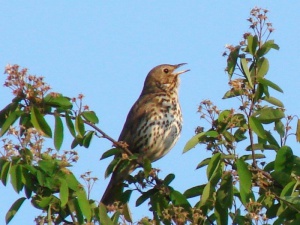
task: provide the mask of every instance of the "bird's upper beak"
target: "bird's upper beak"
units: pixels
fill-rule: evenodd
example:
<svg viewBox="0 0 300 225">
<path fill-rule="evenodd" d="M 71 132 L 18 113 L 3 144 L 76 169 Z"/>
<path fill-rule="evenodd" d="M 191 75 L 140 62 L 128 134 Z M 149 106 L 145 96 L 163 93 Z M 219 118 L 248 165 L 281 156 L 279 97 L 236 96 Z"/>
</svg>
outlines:
<svg viewBox="0 0 300 225">
<path fill-rule="evenodd" d="M 188 70 L 179 71 L 174 73 L 174 75 L 179 75 L 186 72 L 190 71 L 190 69 L 186 69 Z M 182 66 L 188 64 L 186 63 L 181 63 L 176 65 L 175 66 L 176 70 L 177 69 Z"/>
</svg>

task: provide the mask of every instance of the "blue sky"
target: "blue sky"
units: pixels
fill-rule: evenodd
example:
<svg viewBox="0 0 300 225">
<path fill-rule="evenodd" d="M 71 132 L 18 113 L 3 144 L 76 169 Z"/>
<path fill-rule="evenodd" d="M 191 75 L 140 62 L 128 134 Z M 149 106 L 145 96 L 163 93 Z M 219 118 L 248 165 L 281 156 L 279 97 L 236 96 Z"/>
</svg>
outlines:
<svg viewBox="0 0 300 225">
<path fill-rule="evenodd" d="M 188 188 L 205 182 L 205 170 L 195 170 L 196 164 L 209 155 L 203 146 L 199 146 L 192 151 L 182 155 L 183 146 L 193 136 L 195 127 L 205 124 L 196 112 L 201 100 L 210 99 L 221 109 L 227 109 L 236 106 L 238 101 L 221 99 L 228 87 L 228 78 L 224 71 L 226 60 L 222 55 L 225 44 L 238 44 L 243 33 L 248 31 L 248 21 L 249 11 L 256 5 L 270 10 L 269 17 L 275 29 L 272 37 L 280 47 L 280 51 L 274 51 L 269 55 L 270 67 L 268 78 L 281 86 L 285 94 L 274 94 L 284 102 L 288 115 L 299 115 L 298 93 L 300 82 L 299 5 L 296 1 L 187 1 L 71 1 L 30 1 L 17 1 L 1 2 L 0 17 L 1 36 L 0 47 L 0 71 L 7 64 L 18 64 L 22 67 L 27 67 L 30 73 L 43 76 L 55 92 L 60 92 L 67 96 L 73 97 L 81 93 L 86 96 L 85 101 L 97 114 L 100 120 L 99 126 L 112 137 L 117 139 L 130 108 L 139 95 L 146 75 L 153 66 L 165 63 L 174 64 L 186 62 L 190 72 L 181 76 L 180 98 L 184 119 L 183 131 L 179 141 L 171 152 L 152 166 L 162 169 L 161 178 L 170 173 L 176 173 L 176 180 L 172 183 L 174 188 L 183 191 Z M 88 170 L 93 171 L 93 176 L 98 176 L 99 180 L 92 192 L 93 199 L 100 199 L 108 180 L 104 180 L 104 171 L 110 160 L 98 161 L 103 152 L 111 147 L 111 143 L 103 139 L 95 139 L 89 149 L 78 149 L 81 158 L 74 167 L 74 171 L 78 176 Z M 11 187 L 7 188 L 0 184 L 0 224 L 4 223 L 5 213 L 14 201 L 24 193 L 18 195 L 13 192 Z M 38 214 L 27 201 L 10 224 L 34 224 L 33 220 Z M 9 89 L 2 87 L 0 91 L 0 109 L 7 105 L 12 97 Z M 147 214 L 147 203 L 136 209 L 132 208 L 133 216 L 136 220 Z M 63 149 L 70 149 L 71 140 L 68 136 L 64 143 Z M 291 139 L 290 143 L 296 151 L 300 146 Z M 5 75 L 1 75 L 0 82 L 4 83 Z"/>
</svg>

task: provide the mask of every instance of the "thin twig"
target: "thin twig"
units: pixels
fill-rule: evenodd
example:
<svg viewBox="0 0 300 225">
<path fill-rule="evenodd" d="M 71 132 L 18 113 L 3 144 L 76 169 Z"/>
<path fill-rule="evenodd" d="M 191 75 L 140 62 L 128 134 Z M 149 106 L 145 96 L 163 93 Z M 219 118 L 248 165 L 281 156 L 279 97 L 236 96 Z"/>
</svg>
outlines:
<svg viewBox="0 0 300 225">
<path fill-rule="evenodd" d="M 84 120 L 83 121 L 83 122 L 91 127 L 101 134 L 103 138 L 107 139 L 108 140 L 113 143 L 113 147 L 114 146 L 123 150 L 124 150 L 124 152 L 130 156 L 134 154 L 128 149 L 127 144 L 121 141 L 117 141 L 108 135 L 102 130 L 94 124 L 88 121 Z M 75 120 L 77 118 L 74 116 L 70 116 L 71 119 Z M 50 112 L 46 114 L 54 115 L 55 113 Z M 58 114 L 62 117 L 67 117 L 63 114 Z"/>
</svg>

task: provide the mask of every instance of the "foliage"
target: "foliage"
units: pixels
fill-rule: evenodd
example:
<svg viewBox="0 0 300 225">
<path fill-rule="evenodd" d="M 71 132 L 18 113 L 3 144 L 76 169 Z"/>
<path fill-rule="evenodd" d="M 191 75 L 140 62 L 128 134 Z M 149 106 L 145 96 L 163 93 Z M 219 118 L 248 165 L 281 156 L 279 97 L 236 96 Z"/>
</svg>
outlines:
<svg viewBox="0 0 300 225">
<path fill-rule="evenodd" d="M 269 40 L 269 36 L 273 31 L 272 24 L 267 22 L 267 10 L 255 8 L 251 11 L 251 17 L 248 19 L 252 32 L 243 34 L 243 39 L 238 46 L 227 45 L 229 53 L 225 52 L 223 56 L 227 56 L 227 66 L 226 71 L 230 80 L 230 89 L 224 94 L 223 99 L 235 98 L 240 101 L 240 106 L 236 109 L 230 109 L 221 111 L 208 100 L 202 101 L 198 110 L 202 118 L 207 120 L 210 125 L 209 129 L 198 128 L 199 132 L 185 145 L 184 153 L 190 150 L 198 143 L 206 145 L 206 149 L 212 152 L 212 157 L 199 162 L 197 169 L 207 165 L 207 176 L 208 182 L 199 187 L 193 187 L 185 192 L 186 197 L 201 196 L 200 200 L 196 205 L 205 216 L 208 223 L 228 224 L 229 217 L 236 224 L 267 224 L 271 218 L 275 224 L 295 224 L 299 222 L 298 185 L 299 157 L 293 154 L 292 150 L 286 143 L 291 128 L 292 116 L 286 116 L 283 103 L 270 94 L 270 88 L 278 92 L 283 92 L 281 88 L 266 77 L 269 70 L 269 62 L 265 55 L 272 49 L 279 50 L 278 46 L 273 40 Z M 268 156 L 268 162 L 264 161 L 266 152 Z M 268 155 L 275 156 L 272 160 Z M 296 135 L 299 140 L 299 130 Z"/>
<path fill-rule="evenodd" d="M 144 162 L 140 171 L 127 179 L 128 188 L 123 192 L 122 203 L 129 201 L 132 191 L 142 193 L 136 202 L 137 207 L 147 201 L 153 214 L 153 219 L 143 218 L 137 224 L 228 224 L 230 220 L 235 224 L 268 224 L 271 219 L 276 224 L 297 224 L 300 220 L 299 214 L 300 208 L 298 189 L 299 183 L 300 159 L 286 143 L 290 135 L 292 116 L 286 116 L 283 103 L 270 94 L 270 90 L 284 92 L 277 84 L 266 78 L 269 70 L 269 62 L 266 57 L 270 50 L 279 50 L 279 46 L 268 38 L 273 31 L 272 24 L 267 21 L 267 10 L 256 8 L 251 10 L 249 21 L 252 32 L 243 35 L 243 39 L 238 46 L 228 45 L 224 56 L 228 57 L 226 71 L 229 77 L 230 89 L 224 94 L 223 99 L 235 98 L 239 100 L 240 106 L 236 109 L 220 110 L 208 100 L 202 101 L 198 110 L 201 115 L 209 124 L 208 128 L 200 127 L 186 145 L 183 152 L 191 151 L 198 144 L 205 145 L 207 150 L 212 152 L 212 157 L 203 160 L 197 165 L 197 169 L 206 167 L 207 183 L 191 187 L 182 194 L 169 184 L 175 179 L 175 174 L 169 174 L 163 179 L 158 178 L 158 170 L 154 169 L 149 161 Z M 4 186 L 10 185 L 18 193 L 23 191 L 25 197 L 21 197 L 13 203 L 6 216 L 6 223 L 10 222 L 25 200 L 30 200 L 33 206 L 45 213 L 36 218 L 36 224 L 106 224 L 133 223 L 128 205 L 118 202 L 109 208 L 88 197 L 96 178 L 91 177 L 90 172 L 82 175 L 86 185 L 80 183 L 69 168 L 78 161 L 78 153 L 75 149 L 78 145 L 88 148 L 94 136 L 105 138 L 113 143 L 114 147 L 103 154 L 101 159 L 122 154 L 122 157 L 115 157 L 107 167 L 106 176 L 110 175 L 117 165 L 120 170 L 124 169 L 131 160 L 135 160 L 137 156 L 132 154 L 125 143 L 115 141 L 98 127 L 99 120 L 96 113 L 82 103 L 83 95 L 73 98 L 68 98 L 62 94 L 49 92 L 50 88 L 41 77 L 29 75 L 26 69 L 20 69 L 18 65 L 7 65 L 5 72 L 8 76 L 4 85 L 13 90 L 14 100 L 0 111 L 0 133 L 3 143 L 3 149 L 0 161 L 0 178 Z M 71 146 L 73 150 L 60 152 L 66 127 L 73 139 Z M 53 139 L 54 149 L 44 149 L 45 138 Z M 297 125 L 296 140 L 300 141 L 300 125 Z M 189 199 L 196 197 L 199 201 L 192 206 Z M 266 152 L 272 153 L 265 162 Z M 109 211 L 115 212 L 111 217 Z"/>
</svg>

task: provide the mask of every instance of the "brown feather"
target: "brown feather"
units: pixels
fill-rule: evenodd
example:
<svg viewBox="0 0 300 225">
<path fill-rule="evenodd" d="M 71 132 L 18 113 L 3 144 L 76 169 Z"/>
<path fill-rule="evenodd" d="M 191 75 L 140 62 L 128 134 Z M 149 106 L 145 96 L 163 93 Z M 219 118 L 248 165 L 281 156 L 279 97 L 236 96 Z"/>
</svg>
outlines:
<svg viewBox="0 0 300 225">
<path fill-rule="evenodd" d="M 124 183 L 130 173 L 146 158 L 153 162 L 159 159 L 169 152 L 178 140 L 181 131 L 182 121 L 181 111 L 178 99 L 178 92 L 179 80 L 178 75 L 189 70 L 175 73 L 174 70 L 184 64 L 172 65 L 163 64 L 154 68 L 147 75 L 141 94 L 130 110 L 127 117 L 121 133 L 118 140 L 127 143 L 130 150 L 133 154 L 138 153 L 140 162 L 132 161 L 129 166 L 123 168 L 122 162 L 115 167 L 111 179 L 103 196 L 101 202 L 107 205 L 113 204 L 116 200 L 121 200 L 121 195 L 123 191 Z"/>
</svg>

